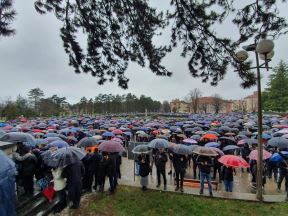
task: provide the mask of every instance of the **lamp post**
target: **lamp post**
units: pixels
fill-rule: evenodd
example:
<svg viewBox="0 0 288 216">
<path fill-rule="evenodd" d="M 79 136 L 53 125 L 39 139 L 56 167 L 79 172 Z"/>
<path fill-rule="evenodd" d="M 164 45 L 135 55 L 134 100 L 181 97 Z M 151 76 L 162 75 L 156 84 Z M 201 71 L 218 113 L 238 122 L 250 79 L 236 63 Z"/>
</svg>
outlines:
<svg viewBox="0 0 288 216">
<path fill-rule="evenodd" d="M 257 124 L 258 128 L 258 150 L 257 167 L 256 190 L 256 196 L 259 201 L 263 201 L 263 188 L 262 190 L 263 181 L 262 176 L 263 178 L 263 154 L 262 131 L 262 112 L 261 91 L 261 87 L 260 68 L 265 68 L 269 71 L 268 63 L 274 55 L 274 50 L 273 52 L 274 45 L 273 41 L 269 40 L 262 40 L 257 44 L 256 40 L 255 43 L 243 47 L 244 50 L 240 51 L 236 53 L 236 57 L 237 59 L 240 63 L 245 61 L 248 57 L 248 55 L 247 51 L 254 51 L 256 59 L 256 67 L 252 67 L 248 69 L 256 69 L 257 88 L 258 108 L 258 120 Z M 264 63 L 260 65 L 259 62 L 259 56 L 260 54 L 260 59 L 264 60 Z"/>
</svg>

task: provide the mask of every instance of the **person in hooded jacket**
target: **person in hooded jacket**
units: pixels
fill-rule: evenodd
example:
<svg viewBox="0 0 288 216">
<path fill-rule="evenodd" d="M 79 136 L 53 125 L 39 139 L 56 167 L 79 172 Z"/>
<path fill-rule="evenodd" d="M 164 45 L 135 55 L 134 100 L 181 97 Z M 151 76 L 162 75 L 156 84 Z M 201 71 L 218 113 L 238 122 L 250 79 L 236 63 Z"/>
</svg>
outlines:
<svg viewBox="0 0 288 216">
<path fill-rule="evenodd" d="M 19 178 L 21 179 L 23 187 L 25 192 L 24 195 L 27 196 L 33 196 L 34 192 L 34 175 L 36 171 L 37 164 L 37 160 L 36 156 L 32 153 L 30 147 L 26 146 L 25 145 L 22 149 L 23 156 L 20 156 L 20 154 L 16 153 L 15 152 L 13 156 L 15 161 L 16 160 L 19 163 L 21 163 L 21 170 L 19 170 Z"/>
<path fill-rule="evenodd" d="M 79 208 L 81 195 L 82 191 L 82 175 L 83 177 L 85 173 L 85 169 L 83 164 L 82 161 L 77 161 L 77 162 L 66 166 L 63 171 L 62 176 L 62 178 L 66 178 L 67 180 L 68 200 L 73 203 L 72 204 L 70 207 L 71 209 L 75 209 Z"/>
</svg>

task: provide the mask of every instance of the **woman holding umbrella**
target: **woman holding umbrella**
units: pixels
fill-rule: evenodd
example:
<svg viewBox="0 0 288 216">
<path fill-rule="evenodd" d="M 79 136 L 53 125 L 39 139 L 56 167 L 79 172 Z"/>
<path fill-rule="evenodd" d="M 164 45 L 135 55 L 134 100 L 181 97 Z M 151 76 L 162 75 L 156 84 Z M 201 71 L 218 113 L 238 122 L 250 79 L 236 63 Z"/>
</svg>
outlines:
<svg viewBox="0 0 288 216">
<path fill-rule="evenodd" d="M 148 182 L 148 176 L 151 171 L 149 154 L 151 151 L 146 144 L 142 144 L 133 148 L 132 153 L 137 154 L 139 154 L 138 158 L 137 158 L 139 166 L 139 174 L 141 178 L 140 181 L 141 186 L 142 184 L 142 190 L 145 191 L 147 190 Z"/>
<path fill-rule="evenodd" d="M 147 190 L 148 182 L 148 176 L 150 172 L 151 168 L 150 169 L 150 164 L 149 155 L 147 154 L 142 154 L 138 156 L 139 170 L 139 175 L 141 176 L 140 183 L 142 187 L 142 190 L 145 191 Z"/>
<path fill-rule="evenodd" d="M 249 166 L 249 164 L 242 158 L 238 156 L 232 155 L 225 155 L 218 159 L 218 161 L 224 165 L 223 167 L 222 174 L 222 178 L 224 181 L 225 188 L 226 192 L 232 192 L 233 190 L 233 174 L 236 175 L 235 167 L 236 168 L 248 168 Z"/>
</svg>

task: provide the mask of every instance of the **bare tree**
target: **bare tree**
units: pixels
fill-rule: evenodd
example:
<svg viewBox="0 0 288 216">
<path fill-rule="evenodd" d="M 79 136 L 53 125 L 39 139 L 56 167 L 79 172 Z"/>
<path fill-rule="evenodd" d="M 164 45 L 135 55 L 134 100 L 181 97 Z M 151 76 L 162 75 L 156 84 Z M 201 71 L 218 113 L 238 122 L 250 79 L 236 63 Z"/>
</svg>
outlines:
<svg viewBox="0 0 288 216">
<path fill-rule="evenodd" d="M 207 103 L 203 103 L 199 105 L 200 110 L 203 111 L 204 111 L 205 115 L 207 113 L 208 105 Z"/>
<path fill-rule="evenodd" d="M 186 100 L 189 104 L 189 108 L 190 107 L 192 108 L 189 110 L 193 110 L 194 113 L 197 113 L 199 106 L 199 98 L 200 98 L 202 94 L 200 90 L 201 89 L 195 88 L 189 92 L 186 98 Z"/>
<path fill-rule="evenodd" d="M 216 94 L 212 96 L 213 98 L 212 106 L 214 107 L 215 113 L 219 113 L 224 103 L 224 101 L 220 95 Z"/>
</svg>

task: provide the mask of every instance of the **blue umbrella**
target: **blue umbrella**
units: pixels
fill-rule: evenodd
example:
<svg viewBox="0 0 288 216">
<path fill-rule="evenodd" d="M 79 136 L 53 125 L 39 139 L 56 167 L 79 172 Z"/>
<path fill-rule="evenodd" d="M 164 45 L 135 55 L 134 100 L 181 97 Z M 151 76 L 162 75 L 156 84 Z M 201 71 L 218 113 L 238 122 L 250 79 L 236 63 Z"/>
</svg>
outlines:
<svg viewBox="0 0 288 216">
<path fill-rule="evenodd" d="M 102 136 L 107 137 L 114 137 L 115 136 L 114 133 L 110 132 L 106 132 L 102 134 Z"/>
<path fill-rule="evenodd" d="M 133 134 L 129 131 L 124 132 L 122 133 L 125 134 L 127 136 L 132 136 Z"/>
<path fill-rule="evenodd" d="M 169 142 L 167 140 L 159 138 L 157 138 L 153 140 L 147 145 L 151 148 L 158 148 L 156 149 L 164 148 L 168 148 L 169 146 Z"/>
<path fill-rule="evenodd" d="M 274 162 L 279 162 L 283 160 L 282 156 L 278 153 L 274 153 L 269 160 L 269 161 Z"/>
<path fill-rule="evenodd" d="M 56 140 L 52 142 L 47 145 L 48 148 L 55 147 L 60 148 L 69 147 L 68 143 L 62 140 Z"/>
<path fill-rule="evenodd" d="M 43 136 L 47 138 L 50 137 L 59 137 L 59 134 L 55 133 L 48 133 Z"/>
<path fill-rule="evenodd" d="M 209 142 L 205 144 L 205 147 L 216 147 L 216 148 L 220 147 L 220 144 L 216 142 Z"/>
</svg>

